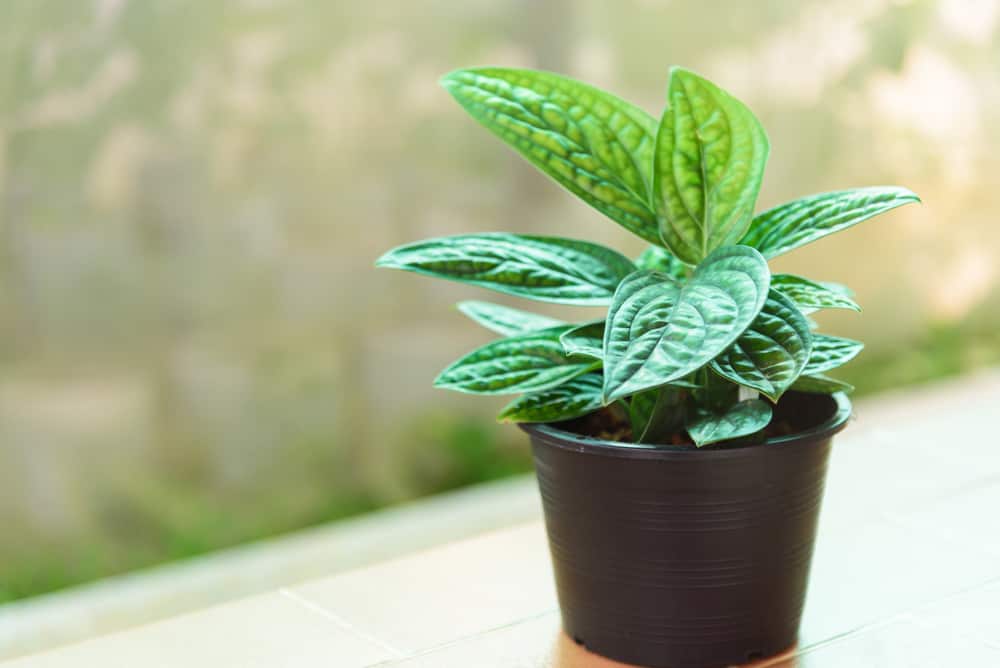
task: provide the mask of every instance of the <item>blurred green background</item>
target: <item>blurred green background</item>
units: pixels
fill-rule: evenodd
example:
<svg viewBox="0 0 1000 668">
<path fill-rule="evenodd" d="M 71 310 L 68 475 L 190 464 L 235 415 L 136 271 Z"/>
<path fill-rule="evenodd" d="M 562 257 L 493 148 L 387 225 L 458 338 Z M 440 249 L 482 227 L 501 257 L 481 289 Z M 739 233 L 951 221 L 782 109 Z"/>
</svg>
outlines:
<svg viewBox="0 0 1000 668">
<path fill-rule="evenodd" d="M 521 432 L 491 421 L 504 398 L 470 398 L 431 390 L 431 379 L 452 358 L 491 338 L 451 308 L 459 299 L 489 297 L 476 289 L 371 268 L 375 257 L 393 245 L 429 236 L 494 229 L 589 238 L 635 254 L 643 244 L 547 180 L 470 120 L 435 82 L 455 67 L 486 64 L 548 68 L 586 79 L 659 113 L 671 63 L 694 68 L 750 103 L 770 132 L 772 153 L 760 207 L 816 191 L 875 184 L 904 184 L 923 196 L 923 207 L 908 207 L 780 259 L 774 268 L 851 284 L 866 312 L 822 314 L 827 331 L 866 340 L 869 349 L 842 374 L 864 395 L 953 374 L 1000 360 L 1000 296 L 997 269 L 1000 203 L 1000 3 L 990 0 L 727 1 L 710 3 L 661 0 L 504 0 L 348 2 L 344 0 L 3 0 L 0 20 L 0 527 L 0 602 L 355 514 L 414 497 L 531 469 Z"/>
</svg>

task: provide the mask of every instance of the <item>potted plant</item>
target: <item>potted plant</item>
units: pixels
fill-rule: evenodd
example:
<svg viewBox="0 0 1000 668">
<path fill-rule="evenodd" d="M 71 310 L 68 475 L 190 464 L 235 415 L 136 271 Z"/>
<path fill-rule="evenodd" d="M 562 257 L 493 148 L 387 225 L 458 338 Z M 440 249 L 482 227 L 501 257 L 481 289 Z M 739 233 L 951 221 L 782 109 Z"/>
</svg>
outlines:
<svg viewBox="0 0 1000 668">
<path fill-rule="evenodd" d="M 379 265 L 467 283 L 524 298 L 569 305 L 608 306 L 606 319 L 569 323 L 485 302 L 462 302 L 463 313 L 502 336 L 452 363 L 434 385 L 466 393 L 521 395 L 503 409 L 499 419 L 519 423 L 531 437 L 565 631 L 593 651 L 628 663 L 676 668 L 730 665 L 778 653 L 796 642 L 831 439 L 850 418 L 849 386 L 826 375 L 861 352 L 862 343 L 817 332 L 809 312 L 829 308 L 860 310 L 846 287 L 787 274 L 771 274 L 767 260 L 919 198 L 904 187 L 870 187 L 808 196 L 753 215 L 770 146 L 763 127 L 747 106 L 707 80 L 681 67 L 670 70 L 667 107 L 659 120 L 611 94 L 556 74 L 519 69 L 475 68 L 448 73 L 441 83 L 472 116 L 558 183 L 651 245 L 635 261 L 599 244 L 559 237 L 496 233 L 450 236 L 400 246 L 377 260 Z"/>
</svg>

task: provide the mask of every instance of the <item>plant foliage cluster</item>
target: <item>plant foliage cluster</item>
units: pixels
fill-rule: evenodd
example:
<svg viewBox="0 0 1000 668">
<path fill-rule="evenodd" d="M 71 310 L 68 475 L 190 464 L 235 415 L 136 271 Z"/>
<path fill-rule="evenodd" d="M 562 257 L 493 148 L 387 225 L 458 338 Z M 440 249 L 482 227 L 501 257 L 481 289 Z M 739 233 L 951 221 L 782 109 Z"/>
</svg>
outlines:
<svg viewBox="0 0 1000 668">
<path fill-rule="evenodd" d="M 773 406 L 787 390 L 830 393 L 852 389 L 826 374 L 860 353 L 860 342 L 816 332 L 809 313 L 828 308 L 860 310 L 847 287 L 769 271 L 770 259 L 906 203 L 919 201 L 914 193 L 902 187 L 870 187 L 812 195 L 754 214 L 769 149 L 767 134 L 746 105 L 702 77 L 679 67 L 670 71 L 666 109 L 658 121 L 639 108 L 604 91 L 552 73 L 518 69 L 474 68 L 449 73 L 441 82 L 467 112 L 558 183 L 651 245 L 636 260 L 592 242 L 565 238 L 498 233 L 449 236 L 401 246 L 382 256 L 376 264 L 466 283 L 533 300 L 573 305 L 603 305 L 609 308 L 605 319 L 571 324 L 489 302 L 469 301 L 458 306 L 468 317 L 503 336 L 466 355 L 441 372 L 434 385 L 466 393 L 521 395 L 500 412 L 500 419 L 517 422 L 549 422 L 575 418 L 615 403 L 628 413 L 635 441 L 655 443 L 684 429 L 698 446 L 756 434 L 770 423 Z"/>
</svg>

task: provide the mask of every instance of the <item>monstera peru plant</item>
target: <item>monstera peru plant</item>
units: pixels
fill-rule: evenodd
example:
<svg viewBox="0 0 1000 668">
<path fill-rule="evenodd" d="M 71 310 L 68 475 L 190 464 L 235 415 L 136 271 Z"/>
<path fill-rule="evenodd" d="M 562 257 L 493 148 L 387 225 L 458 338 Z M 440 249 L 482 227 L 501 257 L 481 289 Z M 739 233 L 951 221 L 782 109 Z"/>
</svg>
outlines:
<svg viewBox="0 0 1000 668">
<path fill-rule="evenodd" d="M 776 653 L 794 644 L 800 619 L 832 437 L 850 418 L 849 386 L 827 374 L 859 354 L 862 343 L 817 332 L 809 314 L 820 309 L 860 310 L 847 287 L 769 271 L 768 260 L 919 198 L 905 187 L 867 187 L 808 196 L 754 214 L 770 144 L 760 122 L 744 104 L 707 80 L 683 68 L 670 71 L 666 108 L 659 120 L 613 95 L 555 73 L 478 67 L 452 72 L 441 82 L 467 112 L 551 178 L 650 245 L 635 260 L 593 242 L 549 236 L 497 233 L 450 236 L 400 246 L 381 257 L 376 264 L 470 284 L 522 298 L 568 305 L 607 307 L 606 318 L 572 323 L 480 300 L 459 303 L 461 312 L 502 336 L 453 362 L 434 382 L 438 387 L 484 395 L 520 394 L 501 411 L 501 420 L 518 422 L 531 436 L 564 628 L 578 643 L 612 658 L 640 665 L 697 668 L 729 665 Z"/>
<path fill-rule="evenodd" d="M 606 319 L 572 324 L 486 302 L 464 302 L 458 307 L 475 321 L 505 336 L 464 356 L 441 373 L 434 385 L 470 394 L 521 394 L 501 412 L 500 419 L 516 422 L 554 422 L 578 417 L 612 404 L 630 419 L 633 441 L 658 443 L 686 430 L 694 444 L 701 446 L 760 433 L 772 420 L 772 406 L 788 389 L 830 393 L 852 389 L 825 374 L 859 354 L 862 343 L 815 332 L 808 313 L 827 308 L 860 310 L 845 287 L 789 274 L 771 274 L 767 260 L 919 198 L 902 187 L 869 187 L 808 196 L 753 215 L 770 147 L 764 129 L 746 106 L 705 79 L 681 68 L 671 69 L 667 109 L 658 122 L 641 109 L 603 91 L 551 73 L 492 68 L 453 71 L 441 83 L 471 115 L 562 186 L 651 245 L 635 261 L 596 243 L 557 237 L 495 233 L 449 236 L 402 246 L 384 255 L 376 264 L 462 282 L 537 301 L 586 306 L 609 306 Z"/>
</svg>

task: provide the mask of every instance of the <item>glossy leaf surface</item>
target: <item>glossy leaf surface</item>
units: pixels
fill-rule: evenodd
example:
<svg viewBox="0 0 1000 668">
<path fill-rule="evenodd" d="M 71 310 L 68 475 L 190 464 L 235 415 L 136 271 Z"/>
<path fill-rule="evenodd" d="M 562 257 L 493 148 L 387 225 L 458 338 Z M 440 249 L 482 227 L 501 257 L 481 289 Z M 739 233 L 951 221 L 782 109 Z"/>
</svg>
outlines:
<svg viewBox="0 0 1000 668">
<path fill-rule="evenodd" d="M 660 233 L 667 247 L 680 259 L 689 264 L 697 264 L 719 246 L 737 243 L 746 232 L 751 221 L 769 150 L 768 139 L 758 120 L 745 105 L 710 82 L 687 70 L 672 68 L 668 88 L 668 106 L 658 127 L 653 175 L 653 198 L 660 221 Z"/>
<path fill-rule="evenodd" d="M 659 272 L 639 271 L 626 278 L 618 288 L 608 314 L 604 343 L 605 403 L 642 390 L 676 381 L 707 364 L 735 341 L 759 313 L 767 296 L 770 275 L 765 260 L 755 250 L 742 246 L 731 246 L 718 249 L 698 267 L 688 282 L 682 284 Z"/>
<path fill-rule="evenodd" d="M 461 302 L 457 305 L 458 309 L 474 321 L 486 328 L 504 336 L 511 336 L 563 325 L 564 323 L 556 319 L 489 302 L 469 300 Z"/>
<path fill-rule="evenodd" d="M 772 278 L 772 289 L 777 290 L 788 297 L 800 307 L 806 309 L 840 308 L 861 311 L 860 307 L 845 291 L 836 289 L 826 284 L 818 283 L 802 277 L 790 274 L 774 274 Z"/>
<path fill-rule="evenodd" d="M 799 377 L 793 385 L 792 389 L 797 391 L 813 393 L 830 394 L 837 392 L 851 393 L 855 388 L 851 385 L 847 383 L 821 374 L 815 375 L 803 375 Z"/>
<path fill-rule="evenodd" d="M 582 416 L 601 407 L 603 380 L 600 373 L 588 373 L 550 389 L 526 394 L 516 399 L 505 407 L 498 416 L 498 420 L 512 422 L 553 422 Z"/>
<path fill-rule="evenodd" d="M 571 359 L 564 352 L 558 337 L 566 331 L 567 327 L 561 327 L 493 341 L 475 350 L 454 363 L 442 372 L 434 382 L 436 387 L 477 394 L 512 394 L 549 389 L 593 369 L 599 364 L 589 359 Z"/>
<path fill-rule="evenodd" d="M 677 279 L 682 279 L 686 278 L 688 271 L 687 266 L 667 250 L 657 246 L 649 246 L 635 261 L 635 265 L 640 269 L 655 271 L 669 275 Z"/>
<path fill-rule="evenodd" d="M 803 372 L 806 375 L 816 375 L 821 374 L 843 365 L 858 355 L 865 346 L 861 342 L 839 337 L 819 334 L 815 334 L 812 352 L 808 362 Z"/>
<path fill-rule="evenodd" d="M 759 399 L 736 402 L 726 411 L 720 414 L 703 410 L 696 410 L 689 420 L 686 426 L 688 432 L 695 444 L 700 447 L 714 443 L 754 434 L 767 426 L 772 416 L 772 410 L 769 404 Z"/>
<path fill-rule="evenodd" d="M 880 214 L 906 204 L 919 201 L 918 196 L 908 189 L 894 186 L 879 186 L 824 193 L 804 197 L 778 206 L 762 213 L 754 218 L 750 228 L 740 242 L 758 249 L 767 258 L 772 258 L 833 233 L 840 231 Z"/>
<path fill-rule="evenodd" d="M 813 344 L 813 336 L 808 322 L 792 301 L 781 293 L 772 288 L 761 311 L 753 322 L 732 345 L 711 363 L 712 370 L 731 381 L 758 391 L 775 401 L 787 390 L 809 362 Z"/>
<path fill-rule="evenodd" d="M 474 68 L 449 73 L 440 82 L 470 115 L 554 180 L 627 229 L 654 244 L 661 244 L 656 218 L 651 206 L 651 173 L 657 123 L 646 112 L 611 94 L 574 80 L 551 73 L 518 69 Z"/>
<path fill-rule="evenodd" d="M 583 324 L 573 328 L 563 334 L 560 339 L 566 353 L 570 355 L 582 355 L 597 359 L 603 359 L 603 339 L 605 322 L 601 320 Z"/>
<path fill-rule="evenodd" d="M 600 305 L 609 303 L 619 282 L 635 269 L 632 262 L 616 251 L 594 243 L 562 238 L 496 233 L 486 233 L 435 238 L 398 247 L 385 254 L 376 262 L 376 266 L 394 268 L 470 284 L 517 296 L 548 302 L 582 305 Z"/>
</svg>

